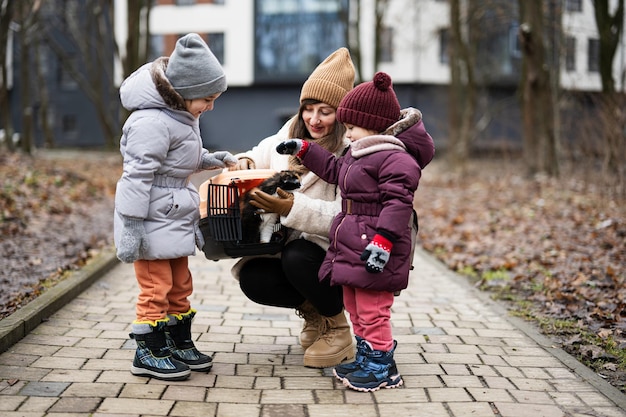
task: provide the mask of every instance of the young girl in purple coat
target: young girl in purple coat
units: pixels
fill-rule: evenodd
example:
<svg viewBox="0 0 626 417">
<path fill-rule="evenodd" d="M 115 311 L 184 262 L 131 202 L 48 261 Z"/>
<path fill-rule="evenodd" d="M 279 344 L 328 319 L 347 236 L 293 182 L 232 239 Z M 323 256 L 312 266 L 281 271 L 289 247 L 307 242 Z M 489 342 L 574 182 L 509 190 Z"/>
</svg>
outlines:
<svg viewBox="0 0 626 417">
<path fill-rule="evenodd" d="M 276 148 L 278 153 L 295 155 L 301 159 L 302 163 L 327 182 L 339 185 L 342 197 L 342 211 L 336 216 L 330 231 L 330 245 L 319 273 L 319 280 L 330 280 L 331 285 L 342 285 L 345 308 L 349 313 L 357 343 L 357 354 L 354 362 L 337 365 L 333 372 L 347 387 L 365 392 L 398 387 L 403 383 L 393 358 L 397 343 L 393 338 L 390 317 L 395 293 L 407 287 L 411 261 L 413 200 L 423 168 L 431 161 L 434 155 L 434 143 L 423 124 L 420 111 L 412 108 L 401 110 L 389 76 L 379 71 L 372 81 L 357 86 L 343 98 L 337 110 L 337 119 L 347 127 L 346 137 L 351 141 L 350 150 L 343 156 L 338 158 L 315 143 L 299 139 L 293 139 L 282 142 Z"/>
</svg>

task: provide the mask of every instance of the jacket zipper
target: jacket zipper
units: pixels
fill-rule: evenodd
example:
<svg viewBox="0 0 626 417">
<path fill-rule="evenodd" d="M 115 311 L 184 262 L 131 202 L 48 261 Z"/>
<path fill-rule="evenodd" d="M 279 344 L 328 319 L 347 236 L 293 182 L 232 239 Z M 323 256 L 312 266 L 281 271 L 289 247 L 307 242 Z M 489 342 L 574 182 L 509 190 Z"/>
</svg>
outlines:
<svg viewBox="0 0 626 417">
<path fill-rule="evenodd" d="M 338 232 L 342 225 L 345 220 L 345 215 L 342 220 L 335 230 L 333 244 L 335 250 L 336 252 L 337 246 L 337 240 Z M 344 189 L 346 188 L 346 180 L 348 176 L 349 171 L 352 167 L 352 163 L 351 165 L 349 165 L 346 171 L 346 173 L 343 179 Z M 334 264 L 336 257 L 336 256 L 335 256 L 332 261 Z"/>
<path fill-rule="evenodd" d="M 347 178 L 349 174 L 349 172 L 353 165 L 351 164 L 347 167 L 346 173 L 343 179 L 344 189 L 346 189 L 347 182 Z"/>
</svg>

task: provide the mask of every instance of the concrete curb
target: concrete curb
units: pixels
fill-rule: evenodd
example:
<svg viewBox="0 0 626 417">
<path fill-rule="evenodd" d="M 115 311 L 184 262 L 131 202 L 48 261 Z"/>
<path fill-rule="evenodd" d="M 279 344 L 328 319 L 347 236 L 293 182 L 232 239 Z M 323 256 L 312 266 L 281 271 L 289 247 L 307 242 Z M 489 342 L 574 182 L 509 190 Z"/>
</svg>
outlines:
<svg viewBox="0 0 626 417">
<path fill-rule="evenodd" d="M 4 352 L 34 329 L 43 321 L 56 312 L 90 286 L 120 261 L 116 258 L 114 248 L 106 248 L 98 255 L 79 270 L 71 273 L 69 277 L 63 280 L 14 313 L 0 321 L 0 353 Z"/>
<path fill-rule="evenodd" d="M 420 248 L 416 248 L 416 253 L 417 254 L 438 268 L 443 272 L 452 275 L 461 285 L 465 285 L 470 290 L 482 301 L 534 341 L 541 347 L 557 359 L 573 372 L 601 392 L 619 407 L 626 410 L 626 396 L 618 389 L 603 379 L 592 370 L 580 362 L 570 354 L 557 347 L 554 342 L 544 335 L 540 333 L 536 327 L 530 323 L 516 317 L 512 316 L 503 303 L 493 300 L 488 293 L 483 292 L 473 286 L 459 275 L 446 268 L 446 266 L 432 255 Z"/>
</svg>

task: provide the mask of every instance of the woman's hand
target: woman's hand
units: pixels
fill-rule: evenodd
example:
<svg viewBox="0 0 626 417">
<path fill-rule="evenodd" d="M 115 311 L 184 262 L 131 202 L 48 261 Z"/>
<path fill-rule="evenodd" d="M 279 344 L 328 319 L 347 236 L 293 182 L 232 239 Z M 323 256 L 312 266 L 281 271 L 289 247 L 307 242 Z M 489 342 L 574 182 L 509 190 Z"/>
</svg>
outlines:
<svg viewBox="0 0 626 417">
<path fill-rule="evenodd" d="M 293 203 L 294 198 L 293 194 L 285 191 L 277 187 L 277 196 L 273 196 L 257 189 L 250 190 L 250 197 L 251 199 L 250 204 L 268 213 L 276 213 L 282 216 L 286 216 L 290 213 Z"/>
<path fill-rule="evenodd" d="M 255 164 L 253 160 L 247 157 L 240 157 L 235 165 L 229 168 L 229 171 L 244 170 L 255 169 Z"/>
</svg>

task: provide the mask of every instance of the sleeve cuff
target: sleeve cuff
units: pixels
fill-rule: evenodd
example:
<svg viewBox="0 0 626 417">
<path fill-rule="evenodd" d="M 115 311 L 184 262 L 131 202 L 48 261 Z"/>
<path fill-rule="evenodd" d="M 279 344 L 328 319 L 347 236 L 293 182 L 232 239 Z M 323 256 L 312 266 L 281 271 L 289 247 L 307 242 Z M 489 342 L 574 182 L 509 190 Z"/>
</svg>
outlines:
<svg viewBox="0 0 626 417">
<path fill-rule="evenodd" d="M 302 146 L 300 150 L 296 155 L 298 158 L 302 158 L 306 153 L 308 149 L 309 146 L 309 142 L 305 140 L 302 140 Z"/>
<path fill-rule="evenodd" d="M 393 246 L 393 243 L 389 240 L 383 236 L 379 234 L 376 234 L 372 240 L 373 244 L 390 253 Z"/>
</svg>

